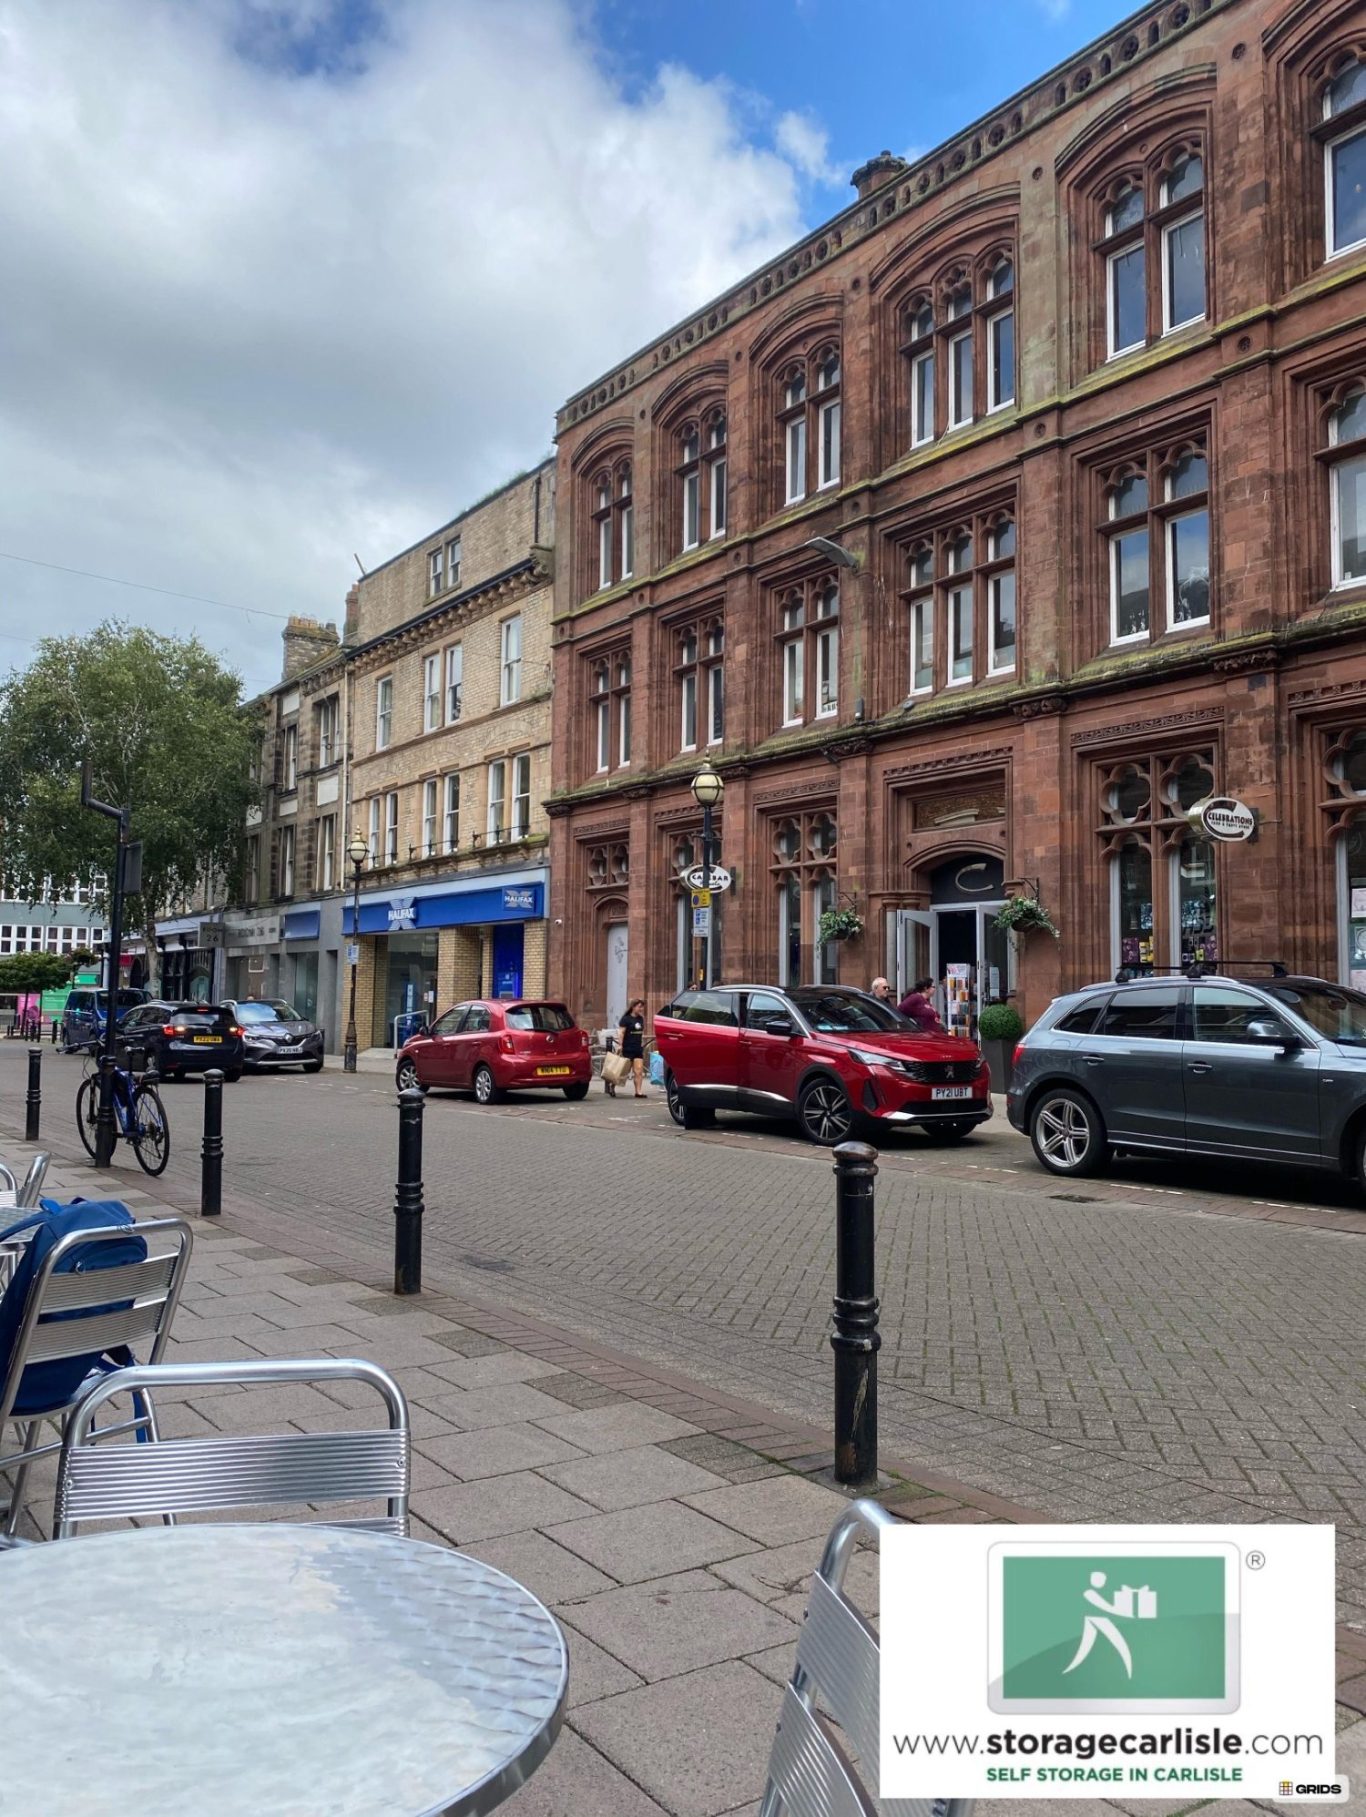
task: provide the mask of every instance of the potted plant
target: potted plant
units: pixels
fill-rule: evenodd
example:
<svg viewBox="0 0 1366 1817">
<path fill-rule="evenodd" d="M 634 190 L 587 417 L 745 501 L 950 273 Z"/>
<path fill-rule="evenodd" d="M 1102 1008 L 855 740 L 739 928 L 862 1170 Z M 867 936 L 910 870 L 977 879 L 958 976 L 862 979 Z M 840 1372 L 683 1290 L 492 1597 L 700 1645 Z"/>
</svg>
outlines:
<svg viewBox="0 0 1366 1817">
<path fill-rule="evenodd" d="M 1059 939 L 1059 931 L 1047 911 L 1035 896 L 1017 896 L 1007 901 L 994 917 L 994 924 L 997 928 L 1022 935 L 1034 931 L 1045 931 Z"/>
<path fill-rule="evenodd" d="M 1007 1002 L 987 1003 L 979 1017 L 977 1033 L 980 1047 L 990 1067 L 994 1090 L 1007 1090 L 1011 1081 L 1014 1047 L 1024 1032 L 1024 1022 L 1018 1011 Z"/>
<path fill-rule="evenodd" d="M 818 929 L 818 943 L 823 945 L 829 942 L 860 938 L 864 931 L 863 920 L 855 909 L 835 907 L 824 911 L 820 917 Z"/>
</svg>

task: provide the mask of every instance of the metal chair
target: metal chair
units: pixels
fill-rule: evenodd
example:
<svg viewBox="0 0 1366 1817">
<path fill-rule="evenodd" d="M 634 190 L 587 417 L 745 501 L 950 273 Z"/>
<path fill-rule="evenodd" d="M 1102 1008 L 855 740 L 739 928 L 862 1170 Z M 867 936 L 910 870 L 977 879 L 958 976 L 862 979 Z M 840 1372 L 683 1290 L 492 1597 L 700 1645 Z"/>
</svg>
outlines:
<svg viewBox="0 0 1366 1817">
<path fill-rule="evenodd" d="M 42 1186 L 51 1158 L 50 1152 L 40 1151 L 33 1156 L 22 1185 L 17 1190 L 16 1209 L 33 1209 L 38 1206 Z"/>
<path fill-rule="evenodd" d="M 61 1447 L 54 1512 L 54 1538 L 69 1538 L 78 1522 L 157 1515 L 174 1525 L 177 1514 L 384 1498 L 388 1513 L 383 1518 L 331 1520 L 324 1524 L 362 1528 L 407 1537 L 411 1436 L 405 1396 L 388 1372 L 363 1360 L 322 1358 L 129 1367 L 88 1388 L 68 1420 Z M 233 1435 L 115 1446 L 91 1443 L 94 1414 L 112 1394 L 174 1388 L 344 1381 L 369 1383 L 388 1405 L 388 1429 Z"/>
<path fill-rule="evenodd" d="M 876 1634 L 842 1588 L 861 1527 L 875 1535 L 898 1524 L 883 1508 L 867 1499 L 852 1502 L 830 1531 L 812 1586 L 792 1677 L 785 1690 L 758 1817 L 968 1817 L 974 1801 L 946 1799 L 882 1800 L 878 1797 L 880 1740 L 879 1709 L 880 1648 Z M 853 1756 L 816 1709 L 818 1695 L 852 1750 Z"/>
<path fill-rule="evenodd" d="M 169 1218 L 126 1226 L 68 1232 L 46 1255 L 29 1288 L 23 1316 L 0 1389 L 0 1442 L 7 1424 L 23 1427 L 22 1450 L 7 1454 L 0 1450 L 0 1471 L 15 1473 L 1 1544 L 13 1544 L 23 1504 L 24 1487 L 32 1462 L 59 1451 L 59 1437 L 39 1445 L 38 1434 L 43 1422 L 61 1423 L 80 1398 L 80 1392 L 50 1407 L 24 1406 L 16 1412 L 26 1370 L 32 1365 L 76 1357 L 105 1358 L 110 1350 L 147 1346 L 150 1363 L 158 1363 L 166 1345 L 192 1252 L 193 1232 L 184 1218 Z M 149 1248 L 146 1259 L 104 1269 L 57 1270 L 73 1250 L 108 1243 L 126 1243 L 130 1235 L 141 1237 Z M 135 1407 L 132 1418 L 101 1430 L 100 1438 L 130 1430 L 157 1437 L 154 1407 L 146 1395 Z M 106 1363 L 98 1379 L 107 1380 L 118 1365 Z"/>
</svg>

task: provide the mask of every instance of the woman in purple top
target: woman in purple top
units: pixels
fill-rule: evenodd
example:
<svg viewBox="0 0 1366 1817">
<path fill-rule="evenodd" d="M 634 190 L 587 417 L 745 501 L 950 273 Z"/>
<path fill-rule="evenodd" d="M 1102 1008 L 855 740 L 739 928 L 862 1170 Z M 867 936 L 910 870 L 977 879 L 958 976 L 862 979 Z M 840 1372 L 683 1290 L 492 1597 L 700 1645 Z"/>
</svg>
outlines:
<svg viewBox="0 0 1366 1817">
<path fill-rule="evenodd" d="M 932 988 L 933 979 L 925 978 L 915 983 L 898 1005 L 898 1013 L 915 1023 L 921 1032 L 942 1032 L 942 1025 L 933 1004 L 926 993 Z"/>
</svg>

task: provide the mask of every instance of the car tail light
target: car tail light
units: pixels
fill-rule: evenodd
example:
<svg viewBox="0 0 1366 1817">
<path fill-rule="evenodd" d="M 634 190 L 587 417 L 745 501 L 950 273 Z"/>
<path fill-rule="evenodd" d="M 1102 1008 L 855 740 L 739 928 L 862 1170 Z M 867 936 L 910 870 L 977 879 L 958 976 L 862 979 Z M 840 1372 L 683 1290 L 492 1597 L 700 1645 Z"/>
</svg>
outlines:
<svg viewBox="0 0 1366 1817">
<path fill-rule="evenodd" d="M 235 1037 L 239 1037 L 243 1035 L 244 1031 L 242 1027 L 233 1024 L 228 1031 L 229 1035 Z"/>
<path fill-rule="evenodd" d="M 171 1037 L 186 1033 L 185 1029 L 176 1025 L 164 1025 L 162 1029 L 163 1036 Z"/>
<path fill-rule="evenodd" d="M 1022 1039 L 1016 1046 L 1013 1053 L 1012 1064 L 1016 1066 L 1020 1065 L 1025 1051 L 1025 1043 Z"/>
<path fill-rule="evenodd" d="M 501 1037 L 500 1044 L 501 1050 L 506 1053 L 514 1053 L 516 1050 L 516 1044 L 513 1036 L 509 1033 L 504 1033 Z"/>
</svg>

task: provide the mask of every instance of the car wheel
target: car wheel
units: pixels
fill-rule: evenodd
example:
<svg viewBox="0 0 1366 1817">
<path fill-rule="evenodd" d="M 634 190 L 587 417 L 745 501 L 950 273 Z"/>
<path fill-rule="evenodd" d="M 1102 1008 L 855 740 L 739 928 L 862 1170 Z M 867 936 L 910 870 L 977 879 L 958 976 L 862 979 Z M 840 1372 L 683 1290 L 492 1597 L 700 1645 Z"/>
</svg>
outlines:
<svg viewBox="0 0 1366 1817">
<path fill-rule="evenodd" d="M 475 1071 L 473 1078 L 473 1088 L 476 1101 L 482 1105 L 492 1104 L 500 1095 L 493 1073 L 487 1065 L 481 1064 Z"/>
<path fill-rule="evenodd" d="M 415 1064 L 411 1059 L 405 1059 L 399 1062 L 396 1072 L 396 1087 L 400 1092 L 413 1089 L 421 1090 L 425 1094 L 429 1088 L 420 1081 Z"/>
<path fill-rule="evenodd" d="M 1052 1173 L 1067 1177 L 1081 1177 L 1098 1172 L 1106 1158 L 1106 1140 L 1103 1122 L 1095 1104 L 1079 1093 L 1063 1086 L 1044 1090 L 1033 1107 L 1030 1116 L 1030 1135 L 1035 1154 L 1042 1166 Z"/>
<path fill-rule="evenodd" d="M 564 1087 L 563 1091 L 566 1099 L 574 1102 L 581 1101 L 587 1097 L 589 1088 L 586 1083 L 576 1083 Z"/>
<path fill-rule="evenodd" d="M 808 1084 L 801 1093 L 798 1105 L 798 1119 L 805 1135 L 820 1146 L 832 1146 L 848 1139 L 853 1130 L 853 1111 L 847 1094 L 837 1081 L 827 1078 L 817 1078 Z"/>
<path fill-rule="evenodd" d="M 322 1057 L 304 1062 L 302 1070 L 306 1073 L 315 1073 L 320 1072 L 323 1068 L 324 1063 Z"/>
<path fill-rule="evenodd" d="M 671 1071 L 667 1071 L 665 1081 L 666 1102 L 670 1117 L 680 1127 L 685 1127 L 684 1107 L 679 1097 L 676 1081 Z"/>
<path fill-rule="evenodd" d="M 932 1143 L 944 1145 L 955 1144 L 963 1140 L 971 1134 L 975 1124 L 969 1120 L 951 1120 L 922 1125 L 923 1132 Z"/>
<path fill-rule="evenodd" d="M 685 1130 L 690 1131 L 714 1127 L 716 1123 L 716 1112 L 709 1107 L 680 1104 L 679 1108 L 680 1114 L 675 1118 Z"/>
<path fill-rule="evenodd" d="M 242 1072 L 241 1068 L 225 1072 L 224 1078 L 226 1083 L 235 1083 L 240 1081 L 242 1077 Z"/>
</svg>

